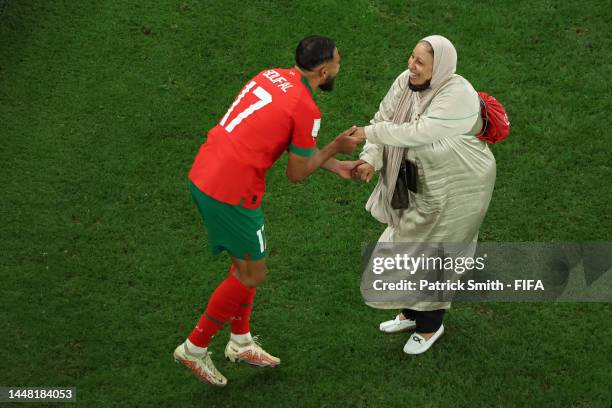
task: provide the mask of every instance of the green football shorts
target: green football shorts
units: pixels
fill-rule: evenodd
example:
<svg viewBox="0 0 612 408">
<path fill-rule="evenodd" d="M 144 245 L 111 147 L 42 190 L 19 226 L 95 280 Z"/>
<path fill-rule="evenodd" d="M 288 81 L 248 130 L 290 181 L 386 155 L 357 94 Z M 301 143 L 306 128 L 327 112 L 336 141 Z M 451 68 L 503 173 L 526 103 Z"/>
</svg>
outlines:
<svg viewBox="0 0 612 408">
<path fill-rule="evenodd" d="M 189 187 L 197 207 L 207 228 L 212 254 L 216 255 L 226 249 L 233 257 L 244 260 L 258 260 L 267 257 L 267 245 L 264 227 L 264 217 L 261 208 L 253 209 L 248 209 L 238 205 L 232 205 L 221 202 L 203 193 L 189 180 Z"/>
</svg>

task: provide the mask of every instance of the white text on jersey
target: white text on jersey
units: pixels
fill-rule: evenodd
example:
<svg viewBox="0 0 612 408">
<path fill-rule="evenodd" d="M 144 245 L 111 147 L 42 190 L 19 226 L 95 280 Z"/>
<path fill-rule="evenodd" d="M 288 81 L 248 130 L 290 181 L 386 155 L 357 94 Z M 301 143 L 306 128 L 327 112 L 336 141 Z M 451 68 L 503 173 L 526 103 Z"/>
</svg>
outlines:
<svg viewBox="0 0 612 408">
<path fill-rule="evenodd" d="M 263 73 L 263 76 L 269 80 L 285 93 L 286 93 L 289 88 L 293 87 L 293 84 L 289 83 L 286 78 L 280 75 L 277 71 L 273 70 L 268 70 Z"/>
</svg>

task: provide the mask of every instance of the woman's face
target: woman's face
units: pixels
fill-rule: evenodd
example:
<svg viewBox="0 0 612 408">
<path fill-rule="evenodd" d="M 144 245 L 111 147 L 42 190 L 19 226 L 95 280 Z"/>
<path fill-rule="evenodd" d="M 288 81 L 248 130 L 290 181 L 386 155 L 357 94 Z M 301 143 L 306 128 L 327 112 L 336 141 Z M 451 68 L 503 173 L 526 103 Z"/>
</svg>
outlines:
<svg viewBox="0 0 612 408">
<path fill-rule="evenodd" d="M 408 67 L 410 71 L 410 75 L 409 80 L 412 85 L 421 85 L 432 79 L 433 65 L 433 56 L 431 55 L 429 45 L 420 41 L 414 49 L 408 61 Z"/>
</svg>

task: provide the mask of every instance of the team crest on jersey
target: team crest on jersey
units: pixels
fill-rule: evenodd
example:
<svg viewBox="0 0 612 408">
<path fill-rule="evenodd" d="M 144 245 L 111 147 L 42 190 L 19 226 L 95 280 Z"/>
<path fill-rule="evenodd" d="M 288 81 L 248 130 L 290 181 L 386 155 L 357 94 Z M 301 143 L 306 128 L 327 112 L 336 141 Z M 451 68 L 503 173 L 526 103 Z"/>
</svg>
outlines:
<svg viewBox="0 0 612 408">
<path fill-rule="evenodd" d="M 312 131 L 312 136 L 313 138 L 317 138 L 319 129 L 320 129 L 320 125 L 321 119 L 314 119 Z"/>
</svg>

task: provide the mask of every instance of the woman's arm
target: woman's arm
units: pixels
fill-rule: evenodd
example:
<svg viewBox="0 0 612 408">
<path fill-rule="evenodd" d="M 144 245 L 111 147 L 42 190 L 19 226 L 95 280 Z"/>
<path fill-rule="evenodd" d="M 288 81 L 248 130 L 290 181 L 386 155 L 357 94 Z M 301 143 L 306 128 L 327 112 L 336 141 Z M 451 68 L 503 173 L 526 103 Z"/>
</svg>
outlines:
<svg viewBox="0 0 612 408">
<path fill-rule="evenodd" d="M 455 136 L 469 133 L 477 120 L 480 110 L 477 96 L 473 90 L 468 88 L 462 82 L 449 86 L 434 97 L 426 113 L 416 120 L 409 123 L 397 124 L 386 122 L 381 122 L 365 127 L 364 130 L 368 143 L 383 144 L 400 147 L 415 147 L 430 144 L 441 139 L 451 136 Z"/>
</svg>

